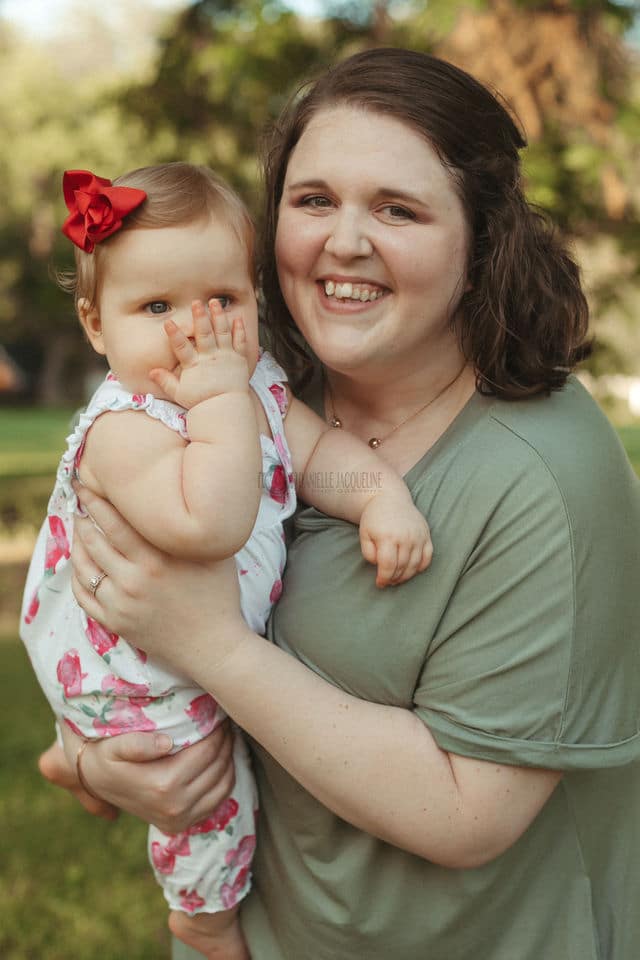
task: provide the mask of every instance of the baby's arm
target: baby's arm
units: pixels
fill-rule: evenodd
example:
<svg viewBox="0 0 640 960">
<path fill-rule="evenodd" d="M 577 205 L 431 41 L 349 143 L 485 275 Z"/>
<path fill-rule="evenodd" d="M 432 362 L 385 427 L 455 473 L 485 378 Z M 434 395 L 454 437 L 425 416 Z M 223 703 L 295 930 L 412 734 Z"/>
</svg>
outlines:
<svg viewBox="0 0 640 960">
<path fill-rule="evenodd" d="M 427 523 L 413 503 L 408 489 L 399 475 L 364 443 L 346 431 L 333 429 L 301 402 L 292 397 L 286 419 L 286 432 L 295 471 L 297 493 L 308 503 L 325 513 L 359 525 L 361 547 L 364 558 L 378 567 L 376 582 L 378 586 L 404 582 L 428 566 L 432 555 L 432 546 Z"/>
<path fill-rule="evenodd" d="M 140 411 L 107 412 L 98 418 L 89 432 L 80 468 L 81 479 L 92 489 L 106 497 L 144 537 L 159 548 L 178 557 L 207 560 L 232 556 L 247 540 L 253 527 L 259 503 L 260 444 L 245 355 L 246 350 L 242 324 L 236 319 L 232 329 L 226 316 L 213 307 L 213 329 L 205 306 L 194 304 L 194 317 L 197 323 L 194 345 L 173 324 L 167 323 L 167 332 L 179 362 L 179 375 L 166 371 L 154 372 L 154 379 L 170 398 L 190 408 L 185 416 L 190 442 Z"/>
</svg>

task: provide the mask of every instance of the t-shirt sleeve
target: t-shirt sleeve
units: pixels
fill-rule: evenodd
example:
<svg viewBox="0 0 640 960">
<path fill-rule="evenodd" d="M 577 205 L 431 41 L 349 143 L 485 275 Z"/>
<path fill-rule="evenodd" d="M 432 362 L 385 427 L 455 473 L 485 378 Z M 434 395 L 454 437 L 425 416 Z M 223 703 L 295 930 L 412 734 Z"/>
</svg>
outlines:
<svg viewBox="0 0 640 960">
<path fill-rule="evenodd" d="M 553 474 L 534 458 L 513 482 L 505 486 L 497 498 L 457 580 L 430 646 L 414 695 L 415 710 L 428 727 L 441 748 L 453 753 L 503 763 L 554 769 L 582 769 L 620 765 L 636 759 L 640 753 L 637 710 L 639 696 L 637 676 L 638 652 L 616 618 L 624 583 L 601 583 L 610 544 L 585 542 L 594 532 L 578 528 L 570 507 Z M 464 520 L 452 518 L 452 536 L 462 535 Z"/>
</svg>

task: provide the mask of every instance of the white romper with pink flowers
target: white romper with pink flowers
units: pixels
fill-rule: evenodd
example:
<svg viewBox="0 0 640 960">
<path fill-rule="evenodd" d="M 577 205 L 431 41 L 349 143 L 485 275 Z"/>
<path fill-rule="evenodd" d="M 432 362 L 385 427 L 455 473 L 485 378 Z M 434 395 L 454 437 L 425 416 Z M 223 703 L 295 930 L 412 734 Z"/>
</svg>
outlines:
<svg viewBox="0 0 640 960">
<path fill-rule="evenodd" d="M 77 502 L 71 484 L 78 467 L 88 429 L 101 413 L 136 409 L 158 420 L 187 439 L 185 411 L 174 404 L 148 395 L 130 395 L 110 373 L 93 397 L 68 440 L 27 577 L 21 619 L 21 634 L 41 685 L 58 719 L 85 738 L 103 738 L 131 731 L 163 731 L 172 737 L 176 750 L 204 738 L 225 718 L 214 699 L 185 677 L 171 673 L 84 613 L 72 596 L 70 552 Z M 229 909 L 250 890 L 250 865 L 255 844 L 256 793 L 246 748 L 240 736 L 235 736 L 235 792 L 206 819 L 179 835 L 169 836 L 151 826 L 149 834 L 149 857 L 171 908 L 194 913 Z M 271 607 L 280 595 L 286 555 L 282 522 L 294 513 L 296 502 L 291 459 L 285 438 L 283 419 L 287 403 L 284 372 L 269 354 L 262 352 L 250 382 L 264 409 L 273 436 L 261 435 L 262 461 L 262 493 L 255 526 L 245 546 L 236 555 L 243 616 L 254 631 L 263 634 Z"/>
</svg>

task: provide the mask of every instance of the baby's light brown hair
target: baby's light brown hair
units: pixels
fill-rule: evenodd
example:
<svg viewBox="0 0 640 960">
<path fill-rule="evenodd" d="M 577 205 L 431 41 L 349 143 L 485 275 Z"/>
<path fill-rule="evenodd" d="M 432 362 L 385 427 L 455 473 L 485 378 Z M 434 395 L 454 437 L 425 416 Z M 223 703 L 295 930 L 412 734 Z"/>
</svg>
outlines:
<svg viewBox="0 0 640 960">
<path fill-rule="evenodd" d="M 207 167 L 184 162 L 172 162 L 133 170 L 115 179 L 112 185 L 138 188 L 147 192 L 147 198 L 141 205 L 124 219 L 122 228 L 97 245 L 92 253 L 88 253 L 74 246 L 76 270 L 58 274 L 58 284 L 74 297 L 76 308 L 80 300 L 86 299 L 90 307 L 95 307 L 98 297 L 102 263 L 110 247 L 123 232 L 134 229 L 153 229 L 194 224 L 208 218 L 220 220 L 232 228 L 246 250 L 249 274 L 255 286 L 256 278 L 254 257 L 255 229 L 251 218 L 241 199 L 223 180 Z"/>
</svg>

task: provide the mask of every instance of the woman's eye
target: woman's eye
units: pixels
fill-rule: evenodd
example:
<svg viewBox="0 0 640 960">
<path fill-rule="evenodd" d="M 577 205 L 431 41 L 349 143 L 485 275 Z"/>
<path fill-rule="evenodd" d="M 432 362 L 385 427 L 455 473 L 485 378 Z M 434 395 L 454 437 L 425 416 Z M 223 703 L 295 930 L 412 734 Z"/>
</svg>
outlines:
<svg viewBox="0 0 640 960">
<path fill-rule="evenodd" d="M 415 220 L 416 216 L 413 212 L 399 205 L 393 204 L 389 204 L 381 209 L 388 215 L 390 219 L 397 220 Z"/>
<path fill-rule="evenodd" d="M 300 202 L 302 206 L 308 207 L 314 209 L 324 209 L 330 206 L 331 202 L 329 198 L 322 196 L 315 195 L 303 197 Z"/>
<path fill-rule="evenodd" d="M 152 314 L 156 315 L 160 315 L 166 313 L 170 309 L 169 304 L 165 301 L 152 301 L 145 305 L 145 310 Z"/>
</svg>

